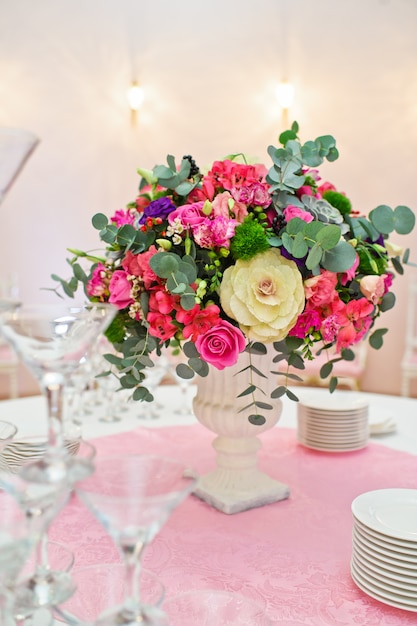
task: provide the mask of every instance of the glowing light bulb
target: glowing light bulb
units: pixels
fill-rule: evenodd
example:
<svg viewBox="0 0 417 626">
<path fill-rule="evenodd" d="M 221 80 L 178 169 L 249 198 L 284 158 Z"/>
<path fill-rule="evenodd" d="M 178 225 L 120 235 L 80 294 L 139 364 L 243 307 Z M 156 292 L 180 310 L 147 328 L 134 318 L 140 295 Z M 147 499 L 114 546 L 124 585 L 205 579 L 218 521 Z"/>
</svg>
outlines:
<svg viewBox="0 0 417 626">
<path fill-rule="evenodd" d="M 288 109 L 292 104 L 294 97 L 294 86 L 290 83 L 286 81 L 281 81 L 283 82 L 279 83 L 276 89 L 276 96 L 279 103 L 282 109 Z"/>
<path fill-rule="evenodd" d="M 134 80 L 131 85 L 127 91 L 127 97 L 130 107 L 132 111 L 137 111 L 143 103 L 144 97 L 144 92 L 142 87 Z"/>
</svg>

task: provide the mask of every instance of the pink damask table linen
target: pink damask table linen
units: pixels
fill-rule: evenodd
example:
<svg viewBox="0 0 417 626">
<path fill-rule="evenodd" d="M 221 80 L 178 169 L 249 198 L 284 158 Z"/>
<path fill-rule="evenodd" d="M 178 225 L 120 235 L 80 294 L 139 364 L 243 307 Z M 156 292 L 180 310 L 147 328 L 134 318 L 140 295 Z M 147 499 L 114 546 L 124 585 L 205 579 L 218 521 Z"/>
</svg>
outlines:
<svg viewBox="0 0 417 626">
<path fill-rule="evenodd" d="M 158 574 L 165 586 L 167 596 L 189 589 L 215 588 L 239 592 L 264 606 L 274 623 L 292 626 L 392 626 L 417 624 L 417 614 L 388 606 L 369 597 L 355 586 L 350 575 L 351 539 L 352 527 L 351 502 L 358 494 L 371 490 L 390 487 L 417 488 L 417 460 L 415 456 L 371 443 L 364 450 L 334 454 L 308 450 L 297 443 L 295 430 L 278 427 L 261 437 L 263 446 L 259 456 L 261 469 L 290 486 L 291 494 L 288 500 L 229 516 L 219 512 L 191 495 L 174 513 L 146 552 L 144 565 Z M 163 454 L 181 459 L 203 474 L 214 466 L 214 451 L 211 446 L 214 435 L 199 424 L 154 429 L 141 427 L 135 430 L 93 440 L 99 454 L 119 452 Z M 103 528 L 74 496 L 53 524 L 50 531 L 50 539 L 65 542 L 76 554 L 76 567 L 90 564 L 120 561 L 117 550 Z"/>
</svg>

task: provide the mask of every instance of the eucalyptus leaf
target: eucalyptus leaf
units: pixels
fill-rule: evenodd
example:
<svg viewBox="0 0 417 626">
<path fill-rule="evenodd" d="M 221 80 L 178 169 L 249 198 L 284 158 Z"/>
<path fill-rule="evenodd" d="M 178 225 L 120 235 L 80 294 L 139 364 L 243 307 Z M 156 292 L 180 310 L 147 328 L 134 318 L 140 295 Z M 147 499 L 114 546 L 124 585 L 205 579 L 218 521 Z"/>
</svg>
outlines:
<svg viewBox="0 0 417 626">
<path fill-rule="evenodd" d="M 384 328 L 386 329 L 379 329 L 375 330 L 370 336 L 369 339 L 369 343 L 373 349 L 379 349 L 382 347 L 383 343 L 383 337 L 388 331 L 388 329 Z"/>
<path fill-rule="evenodd" d="M 321 367 L 320 372 L 320 377 L 323 379 L 327 378 L 331 373 L 333 369 L 333 363 L 331 362 L 327 362 Z"/>
<path fill-rule="evenodd" d="M 252 414 L 248 416 L 248 421 L 252 424 L 256 426 L 260 426 L 266 423 L 266 419 L 264 416 L 257 414 Z"/>
<path fill-rule="evenodd" d="M 355 248 L 345 241 L 341 239 L 338 244 L 332 249 L 324 252 L 321 264 L 324 269 L 337 273 L 347 272 L 354 265 L 356 258 L 356 253 Z"/>
<path fill-rule="evenodd" d="M 336 390 L 338 383 L 338 378 L 336 377 L 332 377 L 329 382 L 329 389 L 330 393 L 332 393 Z"/>
<path fill-rule="evenodd" d="M 193 369 L 189 366 L 187 364 L 181 363 L 176 366 L 176 372 L 179 377 L 185 379 L 191 379 L 194 377 L 195 373 Z"/>
<path fill-rule="evenodd" d="M 406 206 L 401 205 L 394 208 L 394 227 L 395 231 L 399 234 L 405 235 L 410 233 L 414 229 L 416 219 L 414 214 L 411 209 Z"/>
<path fill-rule="evenodd" d="M 369 213 L 369 218 L 374 226 L 380 233 L 387 234 L 391 233 L 394 229 L 395 225 L 394 216 L 394 212 L 389 206 L 385 205 L 380 205 Z"/>
<path fill-rule="evenodd" d="M 102 230 L 105 229 L 108 223 L 108 219 L 107 216 L 101 213 L 98 213 L 93 216 L 92 220 L 92 224 L 94 228 L 98 230 Z"/>
<path fill-rule="evenodd" d="M 308 251 L 308 246 L 305 240 L 304 236 L 302 232 L 298 232 L 294 238 L 292 248 L 292 255 L 296 258 L 303 258 L 307 255 Z"/>
<path fill-rule="evenodd" d="M 322 251 L 321 247 L 317 244 L 314 244 L 312 248 L 310 250 L 307 257 L 306 262 L 306 267 L 311 270 L 320 264 L 322 257 Z"/>
</svg>

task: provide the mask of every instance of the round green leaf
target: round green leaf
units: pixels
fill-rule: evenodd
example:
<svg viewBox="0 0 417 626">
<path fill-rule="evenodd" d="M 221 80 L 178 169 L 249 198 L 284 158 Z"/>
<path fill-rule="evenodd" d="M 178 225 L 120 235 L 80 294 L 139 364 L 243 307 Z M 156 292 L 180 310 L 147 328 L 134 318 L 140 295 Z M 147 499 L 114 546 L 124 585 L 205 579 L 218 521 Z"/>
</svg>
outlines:
<svg viewBox="0 0 417 626">
<path fill-rule="evenodd" d="M 178 270 L 180 258 L 176 255 L 168 253 L 163 252 L 159 252 L 151 257 L 149 261 L 150 266 L 157 275 L 162 278 L 168 278 L 170 275 Z"/>
<path fill-rule="evenodd" d="M 411 209 L 406 206 L 399 205 L 395 208 L 394 213 L 394 228 L 398 234 L 406 235 L 412 231 L 415 225 L 415 216 Z"/>
<path fill-rule="evenodd" d="M 339 241 L 341 236 L 341 232 L 338 226 L 333 224 L 329 224 L 320 230 L 319 231 L 316 236 L 316 240 L 321 246 L 325 250 L 329 250 L 335 247 Z"/>
<path fill-rule="evenodd" d="M 353 265 L 356 259 L 356 251 L 350 244 L 343 240 L 340 240 L 338 244 L 332 249 L 324 252 L 321 264 L 323 268 L 336 273 L 348 271 Z"/>
<path fill-rule="evenodd" d="M 108 220 L 107 216 L 101 213 L 98 213 L 93 216 L 92 220 L 92 224 L 95 229 L 100 230 L 104 229 L 107 225 L 108 224 Z"/>
<path fill-rule="evenodd" d="M 394 212 L 389 206 L 385 205 L 381 205 L 373 209 L 369 214 L 369 218 L 371 222 L 374 226 L 380 233 L 387 234 L 391 233 L 394 229 Z"/>
</svg>

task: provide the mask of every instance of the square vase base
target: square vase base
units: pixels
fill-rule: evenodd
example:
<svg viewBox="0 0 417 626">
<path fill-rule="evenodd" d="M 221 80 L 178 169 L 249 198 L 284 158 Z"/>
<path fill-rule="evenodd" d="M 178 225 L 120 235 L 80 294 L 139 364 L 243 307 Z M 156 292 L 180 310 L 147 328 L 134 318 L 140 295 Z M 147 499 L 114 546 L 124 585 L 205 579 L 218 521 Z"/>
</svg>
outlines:
<svg viewBox="0 0 417 626">
<path fill-rule="evenodd" d="M 197 489 L 193 492 L 196 496 L 221 512 L 228 514 L 233 514 L 262 506 L 283 500 L 288 498 L 290 494 L 290 490 L 288 486 L 272 479 L 268 477 L 267 485 L 263 485 L 263 489 L 247 490 L 224 489 L 218 488 L 205 484 L 205 475 L 200 480 Z"/>
</svg>

